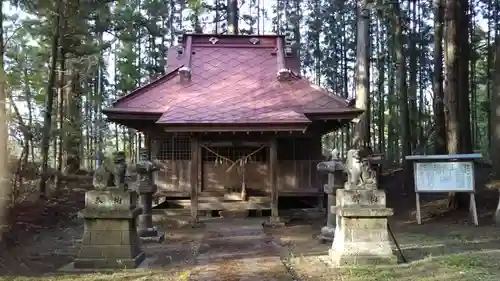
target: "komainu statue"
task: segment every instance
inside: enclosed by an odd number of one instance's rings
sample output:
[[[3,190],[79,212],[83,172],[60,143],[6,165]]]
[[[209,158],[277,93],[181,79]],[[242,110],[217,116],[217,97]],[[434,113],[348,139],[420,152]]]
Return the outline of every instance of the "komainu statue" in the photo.
[[[93,187],[98,190],[102,190],[107,189],[110,185],[110,183],[113,183],[113,175],[111,174],[106,166],[103,160],[103,164],[99,165],[99,166],[95,171],[93,177]]]
[[[355,149],[351,149],[347,152],[346,167],[347,165],[348,178],[346,184],[346,189],[357,189],[357,188],[360,183],[361,179],[362,165],[361,160],[359,154],[359,150]]]
[[[377,189],[377,173],[371,158],[371,151],[368,147],[363,149],[352,149],[347,152],[347,161],[348,180],[346,184],[346,189]]]
[[[127,165],[125,161],[125,153],[121,151],[114,153],[112,162],[104,158],[97,170],[94,172],[93,183],[94,188],[99,190],[113,188],[127,189],[127,185],[125,182],[125,177],[127,170]]]
[[[126,179],[127,169],[127,165],[125,157],[125,153],[122,151],[118,151],[114,153],[113,158],[113,167],[112,171],[114,176],[114,186],[117,188],[124,189],[124,190],[128,188],[125,179]]]

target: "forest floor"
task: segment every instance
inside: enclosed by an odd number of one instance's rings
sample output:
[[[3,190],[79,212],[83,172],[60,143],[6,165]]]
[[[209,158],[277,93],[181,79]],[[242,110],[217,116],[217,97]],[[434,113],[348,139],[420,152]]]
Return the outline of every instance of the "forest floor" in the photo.
[[[323,217],[312,214],[292,220],[286,227],[271,229],[261,227],[263,218],[233,219],[212,218],[207,220],[198,228],[171,224],[175,218],[155,222],[167,232],[164,243],[147,243],[142,246],[148,257],[142,269],[90,274],[68,274],[57,271],[73,260],[79,249],[79,241],[83,233],[83,222],[75,216],[77,211],[83,207],[84,188],[62,193],[43,203],[26,203],[12,211],[13,231],[7,237],[8,243],[0,252],[0,280],[55,280],[64,281],[131,280],[261,281],[320,281],[324,280],[343,281],[353,281],[420,280],[425,281],[464,280],[500,280],[500,232],[493,226],[492,215],[498,197],[497,192],[481,191],[477,197],[480,227],[473,226],[466,211],[446,212],[446,199],[441,196],[424,197],[423,210],[424,223],[420,226],[415,223],[414,194],[400,188],[400,174],[396,173],[385,179],[383,183],[389,196],[389,205],[394,208],[396,214],[391,220],[390,225],[408,262],[393,266],[373,267],[359,267],[347,269],[332,269],[327,266],[326,257],[329,245],[319,243],[316,237],[324,221]],[[477,177],[486,180],[488,171]]]

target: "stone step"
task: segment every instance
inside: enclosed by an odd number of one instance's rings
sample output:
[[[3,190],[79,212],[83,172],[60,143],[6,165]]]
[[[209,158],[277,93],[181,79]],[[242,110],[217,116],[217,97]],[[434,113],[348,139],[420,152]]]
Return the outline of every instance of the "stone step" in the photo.
[[[152,214],[155,215],[159,215],[172,217],[181,216],[190,216],[190,209],[188,208],[182,208],[178,209],[153,209]]]
[[[191,217],[190,216],[190,209],[153,209],[152,214],[153,225],[158,223],[165,226],[176,228],[182,227],[190,224]]]

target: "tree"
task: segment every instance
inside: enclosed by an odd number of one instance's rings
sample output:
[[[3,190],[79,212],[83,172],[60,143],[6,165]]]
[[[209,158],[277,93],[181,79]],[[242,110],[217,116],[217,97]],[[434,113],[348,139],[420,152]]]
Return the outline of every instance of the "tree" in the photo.
[[[355,146],[360,147],[370,147],[370,80],[370,63],[369,59],[370,55],[370,35],[369,31],[370,21],[370,15],[368,7],[368,1],[363,0],[360,4],[359,9],[358,27],[357,48],[356,71],[356,107],[365,110],[363,114],[359,118],[355,133],[354,142]]]
[[[51,58],[49,79],[47,83],[46,92],[45,110],[44,115],[43,131],[41,147],[42,149],[41,157],[42,157],[40,181],[39,182],[39,191],[41,199],[46,197],[46,182],[48,178],[48,162],[49,154],[48,156],[52,121],[53,100],[55,95],[56,67],[57,63],[60,38],[60,25],[63,0],[58,0],[56,3],[56,11],[53,17],[53,28]]]

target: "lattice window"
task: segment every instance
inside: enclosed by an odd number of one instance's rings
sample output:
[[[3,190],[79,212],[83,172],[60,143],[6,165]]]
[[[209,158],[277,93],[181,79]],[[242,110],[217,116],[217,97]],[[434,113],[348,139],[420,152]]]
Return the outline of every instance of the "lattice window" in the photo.
[[[260,147],[209,147],[208,149],[204,148],[203,151],[203,161],[211,162],[215,162],[216,160],[220,160],[224,161],[224,158],[228,158],[232,161],[235,161],[251,154],[251,156],[247,159],[248,163],[267,163],[268,159],[268,148],[266,147],[261,148],[258,152],[254,153]]]
[[[189,136],[176,135],[170,137],[164,138],[161,143],[157,158],[159,160],[191,160],[191,141]]]

